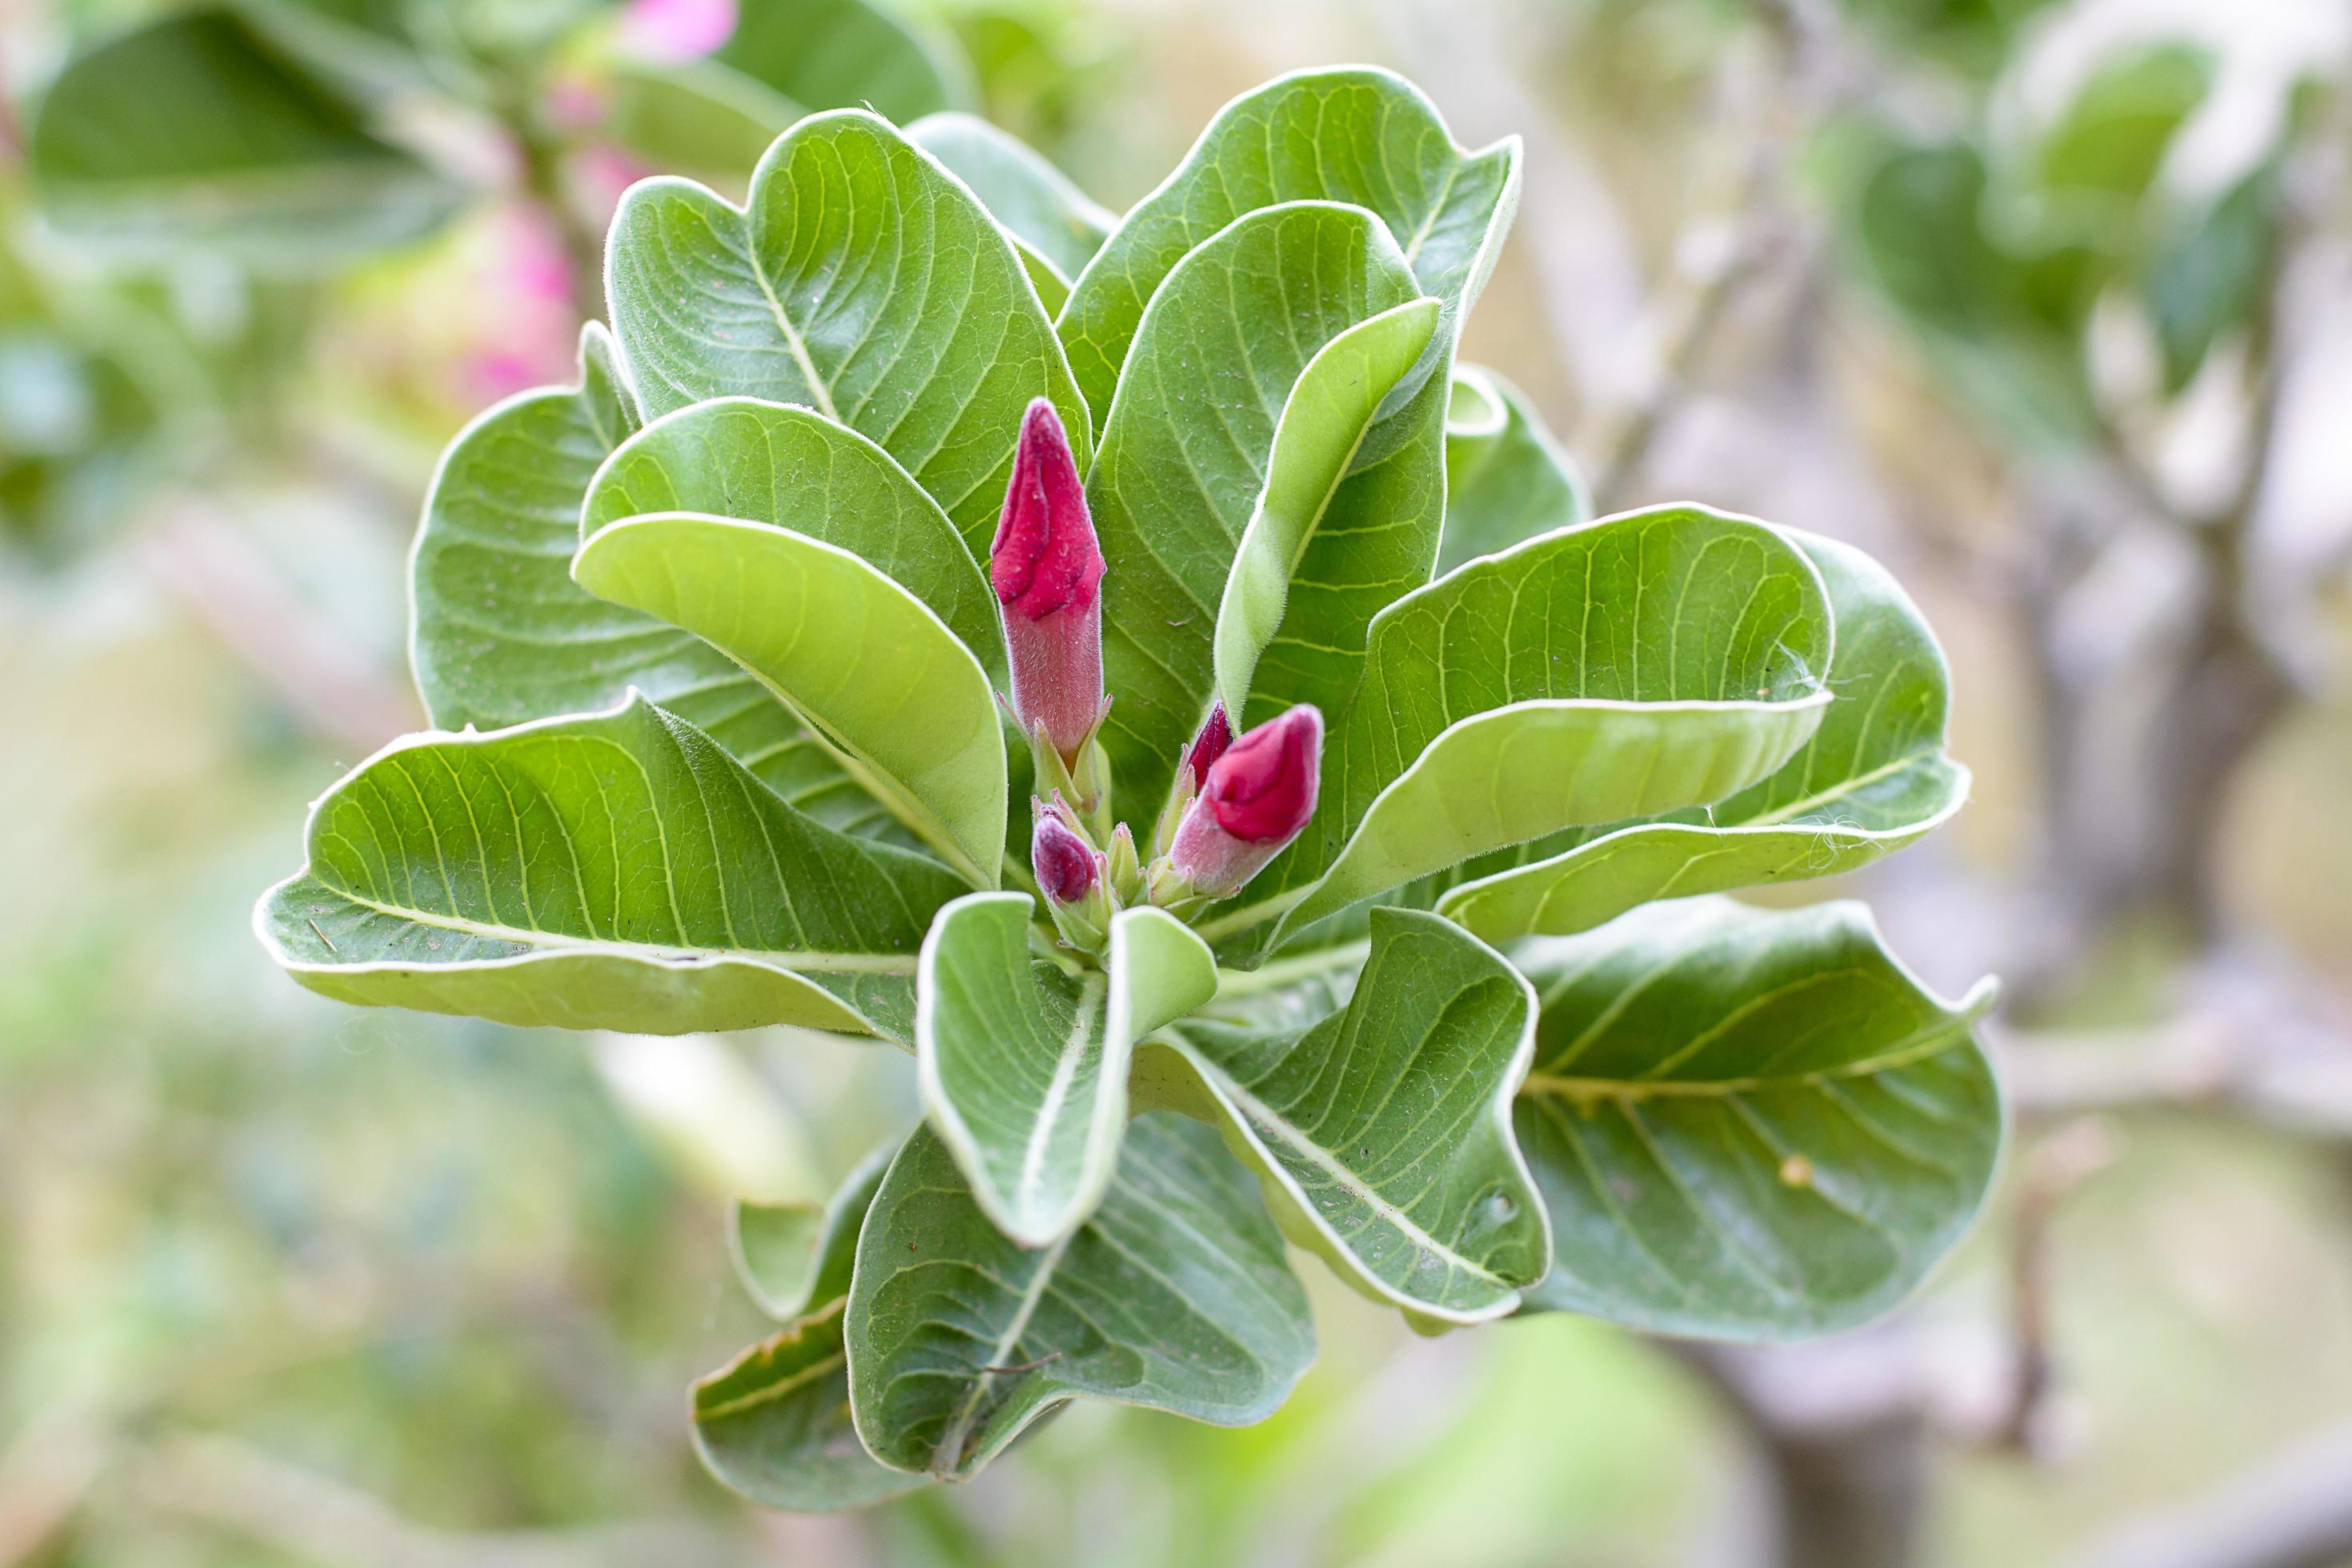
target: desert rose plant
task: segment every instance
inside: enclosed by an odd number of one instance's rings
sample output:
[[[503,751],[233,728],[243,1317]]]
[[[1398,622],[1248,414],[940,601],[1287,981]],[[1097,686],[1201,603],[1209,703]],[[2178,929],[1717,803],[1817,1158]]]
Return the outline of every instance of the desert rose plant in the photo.
[[[913,1052],[926,1117],[821,1207],[741,1205],[735,1236],[747,1285],[783,1326],[694,1391],[697,1439],[716,1474],[766,1504],[835,1509],[972,1474],[1037,1419],[1082,1396],[1240,1425],[1274,1411],[1315,1354],[1293,1245],[1427,1331],[1558,1310],[1682,1335],[1781,1339],[1853,1325],[1901,1300],[1971,1219],[1997,1157],[2002,1117],[1973,1015],[1916,982],[1853,904],[1763,911],[1724,890],[1849,871],[1913,840],[1958,808],[1968,778],[1942,752],[1947,674],[1929,630],[1883,569],[1832,540],[1689,505],[1588,521],[1573,470],[1506,383],[1456,363],[1455,343],[1514,214],[1518,144],[1465,152],[1409,83],[1374,69],[1284,77],[1229,105],[1160,189],[1115,221],[1007,139],[956,166],[867,111],[814,115],[774,142],[740,209],[690,182],[649,179],[623,200],[606,249],[611,327],[586,330],[579,384],[502,403],[457,437],[432,488],[414,562],[414,666],[436,731],[387,747],[316,803],[304,869],[262,900],[260,937],[299,982],[333,997],[541,1026],[661,1033],[794,1026],[887,1040]]]

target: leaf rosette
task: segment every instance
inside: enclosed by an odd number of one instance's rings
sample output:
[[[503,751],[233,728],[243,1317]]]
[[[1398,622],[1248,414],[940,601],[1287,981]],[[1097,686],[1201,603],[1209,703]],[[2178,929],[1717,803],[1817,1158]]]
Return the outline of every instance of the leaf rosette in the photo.
[[[1850,907],[1769,915],[1721,894],[1852,869],[1916,839],[1958,808],[1968,775],[1942,753],[1947,672],[1930,633],[1890,576],[1849,545],[1696,505],[1589,519],[1580,479],[1519,393],[1454,353],[1517,202],[1518,144],[1466,151],[1402,79],[1360,68],[1286,76],[1229,106],[1166,184],[1124,216],[1103,212],[1028,150],[966,116],[810,115],[774,141],[739,205],[684,179],[648,180],[624,198],[607,252],[611,329],[588,328],[578,383],[500,404],[455,440],[429,494],[413,569],[415,671],[436,731],[388,747],[319,801],[306,868],[263,900],[260,934],[299,982],[341,1000],[471,1013],[512,1024],[654,1033],[793,1026],[885,1038],[911,1052],[924,1122],[823,1205],[740,1205],[737,1258],[780,1331],[696,1389],[697,1439],[717,1475],[774,1507],[845,1508],[973,1471],[1071,1399],[1108,1399],[1232,1425],[1271,1412],[1313,1356],[1313,1333],[1286,1240],[1429,1332],[1550,1309],[1680,1331],[1772,1338],[1843,1327],[1909,1293],[1976,1212],[2000,1142],[2000,1104],[1965,1004],[1926,993]]]

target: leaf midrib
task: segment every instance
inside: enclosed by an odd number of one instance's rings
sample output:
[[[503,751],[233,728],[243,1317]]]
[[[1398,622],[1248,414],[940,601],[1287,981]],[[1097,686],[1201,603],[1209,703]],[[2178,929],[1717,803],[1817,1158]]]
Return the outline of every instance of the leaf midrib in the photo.
[[[1261,1124],[1270,1126],[1294,1149],[1421,1247],[1505,1291],[1516,1291],[1516,1286],[1490,1269],[1467,1258],[1454,1247],[1437,1239],[1287,1121],[1238,1083],[1176,1030],[1166,1032],[1182,1046],[1188,1056],[1218,1089],[1234,1101],[1253,1128]],[[1350,1258],[1357,1252],[1343,1246]],[[1378,1279],[1367,1267],[1366,1277]],[[1381,1280],[1384,1289],[1397,1289]],[[1311,1214],[1313,1205],[1302,1204]]]
[[[1937,1057],[1968,1039],[1972,1019],[1966,1012],[1938,1020],[1879,1053],[1836,1068],[1778,1077],[1756,1077],[1699,1080],[1643,1080],[1571,1077],[1530,1071],[1517,1093],[1531,1098],[1552,1097],[1585,1102],[1607,1100],[1636,1101],[1665,1098],[1727,1098],[1747,1094],[1825,1087],[1830,1084],[1894,1071]]]
[[[401,907],[364,897],[322,880],[319,883],[344,900],[394,919],[489,940],[553,950],[618,953],[664,962],[711,959],[752,961],[791,970],[896,974],[912,973],[916,963],[912,955],[696,947],[636,942],[544,931]]]

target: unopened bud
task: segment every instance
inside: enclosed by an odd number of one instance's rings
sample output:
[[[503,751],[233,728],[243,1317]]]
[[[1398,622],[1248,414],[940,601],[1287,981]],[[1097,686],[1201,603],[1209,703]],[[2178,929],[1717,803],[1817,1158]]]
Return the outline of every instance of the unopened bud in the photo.
[[[1069,442],[1051,402],[1040,397],[1030,405],[1023,420],[1010,487],[991,551],[991,581],[1002,608],[1010,665],[1012,706],[1024,731],[1041,734],[1068,766],[1076,766],[1104,712],[1099,588],[1105,567]]]
[[[1233,743],[1233,734],[1225,707],[1221,700],[1213,708],[1207,719],[1184,753],[1182,763],[1196,794],[1204,784],[1209,770],[1224,753]]]
[[[1168,871],[1195,896],[1218,899],[1234,893],[1302,831],[1313,816],[1318,790],[1322,722],[1318,710],[1301,704],[1243,736],[1208,768],[1199,794],[1186,811],[1166,858]]]
[[[1098,952],[1107,940],[1110,918],[1115,910],[1104,860],[1079,829],[1069,805],[1057,795],[1051,805],[1033,797],[1032,868],[1053,921],[1066,945]]]

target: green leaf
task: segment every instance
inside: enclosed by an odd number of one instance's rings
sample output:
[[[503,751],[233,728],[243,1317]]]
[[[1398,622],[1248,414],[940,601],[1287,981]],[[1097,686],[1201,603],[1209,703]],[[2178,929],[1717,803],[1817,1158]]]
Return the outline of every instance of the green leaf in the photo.
[[[758,81],[808,110],[823,110],[866,106],[901,124],[953,106],[971,96],[968,69],[950,45],[935,44],[868,0],[760,0],[740,5],[734,34],[709,58]]]
[[[369,133],[360,114],[228,9],[205,7],[173,16],[113,37],[72,60],[50,87],[32,132],[30,162],[38,198],[50,223],[73,237],[163,258],[193,246],[223,252],[257,268],[289,270],[337,264],[355,254],[406,243],[441,225],[458,206],[463,194],[411,153]]]
[[[1651,906],[1591,933],[1528,945],[1517,957],[1543,997],[1535,1068],[1524,1087],[1516,1121],[1554,1226],[1555,1267],[1528,1297],[1531,1307],[1585,1312],[1655,1331],[1732,1338],[1790,1339],[1856,1325],[1900,1301],[1963,1233],[1985,1196],[2002,1137],[2002,1116],[1993,1073],[1969,1026],[1991,998],[1988,981],[1957,1005],[1934,997],[1885,950],[1865,910],[1851,903],[1770,912],[1713,898]]]
[[[929,115],[907,127],[908,139],[929,153],[962,181],[1016,243],[1045,261],[1060,279],[1065,292],[1117,225],[1118,216],[1093,201],[1042,155],[1024,142],[984,120],[970,114],[949,112]]]
[[[1383,69],[1350,67],[1282,77],[1225,106],[1168,181],[1129,213],[1078,280],[1057,324],[1087,402],[1107,411],[1149,302],[1181,258],[1237,218],[1260,208],[1297,200],[1330,200],[1368,208],[1388,226],[1424,292],[1442,299],[1454,323],[1465,317],[1491,270],[1518,195],[1518,143],[1514,138],[1473,153],[1454,144],[1435,109],[1413,85]]]
[[[929,858],[827,830],[793,809],[693,727],[634,696],[612,712],[541,721],[492,734],[421,735],[396,742],[337,784],[312,808],[306,869],[265,895],[255,919],[263,943],[301,984],[341,1001],[468,1014],[504,1023],[660,1034],[738,1029],[780,1023],[905,1038],[916,952],[930,913],[963,886]]]
[[[1269,1025],[1261,1007],[1219,1009],[1165,1031],[1139,1053],[1138,1077],[1222,1129],[1232,1150],[1260,1175],[1270,1209],[1294,1241],[1318,1253],[1356,1288],[1426,1322],[1464,1325],[1508,1314],[1549,1267],[1550,1243],[1544,1213],[1511,1131],[1512,1100],[1535,1048],[1536,998],[1524,979],[1498,954],[1435,915],[1399,909],[1372,910],[1370,953],[1349,1005],[1303,1031]]]
[[[1104,1202],[1067,1241],[1026,1250],[995,1230],[971,1195],[944,1142],[926,1127],[914,1132],[894,1163],[862,1233],[847,1317],[851,1401],[857,1429],[870,1452],[894,1468],[957,1479],[971,1476],[1041,1415],[1076,1395],[1163,1410],[1222,1426],[1249,1425],[1273,1413],[1313,1359],[1315,1340],[1304,1293],[1286,1264],[1281,1235],[1259,1205],[1249,1176],[1226,1158],[1213,1131],[1179,1118],[1147,1114],[1129,1126]]]
[[[2162,247],[2149,263],[2145,294],[2163,359],[2165,389],[2173,395],[2187,388],[2217,340],[2253,321],[2276,244],[2278,164],[2273,158],[2234,183],[2188,230]]]
[[[856,1167],[826,1205],[738,1200],[730,1210],[730,1249],[740,1280],[765,1313],[780,1321],[790,1321],[847,1294],[858,1232],[896,1146],[886,1144],[875,1150]]]
[[[708,58],[683,61],[621,60],[614,68],[612,96],[601,126],[604,136],[655,167],[729,181],[746,176],[774,140],[803,116],[803,109],[751,77]]]
[[[743,665],[825,737],[861,782],[972,881],[992,887],[999,875],[1006,833],[1007,752],[993,696],[980,663],[932,610],[873,565],[835,545],[773,525],[689,513],[635,517],[602,528],[582,546],[572,566],[574,579],[592,593],[692,631]]]
[[[1129,815],[1156,810],[1181,750],[1200,724],[1213,695],[1218,618],[1239,543],[1266,496],[1280,515],[1263,526],[1242,603],[1254,623],[1232,634],[1236,647],[1256,643],[1255,629],[1283,616],[1274,653],[1254,677],[1268,707],[1315,700],[1335,710],[1354,681],[1370,616],[1402,591],[1425,581],[1435,556],[1443,510],[1441,379],[1375,427],[1346,429],[1348,402],[1377,407],[1394,386],[1396,351],[1429,326],[1417,281],[1387,230],[1364,210],[1318,201],[1256,210],[1182,258],[1150,301],[1087,489],[1104,551],[1104,652],[1107,683],[1117,697],[1101,733]],[[1391,375],[1377,388],[1345,385],[1354,372]],[[1333,357],[1301,388],[1301,376],[1328,347]],[[1271,467],[1279,431],[1286,445],[1279,468]]]
[[[1256,900],[1202,924],[1212,939],[1282,912],[1266,945],[1352,903],[1485,853],[1571,826],[1645,816],[1724,798],[1773,773],[1814,733],[1824,709],[1833,628],[1820,574],[1791,542],[1764,523],[1696,507],[1664,507],[1561,531],[1472,563],[1392,605],[1374,624],[1364,680],[1326,756],[1322,805],[1309,831],[1252,887]]]
[[[1966,800],[1970,774],[1942,751],[1949,687],[1943,656],[1923,617],[1884,568],[1851,546],[1787,530],[1822,572],[1835,620],[1835,653],[1827,681],[1834,700],[1811,740],[1772,776],[1712,806],[1661,819],[1578,832],[1506,856],[1507,868],[1468,867],[1476,876],[1442,896],[1437,910],[1489,942],[1588,930],[1648,900],[1843,874],[1906,846],[1948,819]]]
[[[1294,584],[1320,526],[1337,521],[1331,511],[1345,505],[1339,493],[1374,424],[1381,401],[1412,368],[1438,324],[1440,303],[1423,298],[1372,317],[1326,342],[1300,374],[1283,406],[1266,460],[1265,484],[1242,535],[1223,590],[1215,624],[1214,659],[1218,691],[1231,714],[1245,715],[1259,660],[1282,629]],[[1394,582],[1374,585],[1375,601],[1366,609],[1303,603],[1289,641],[1304,645],[1321,626],[1346,626],[1357,637],[1394,594]],[[1362,537],[1350,533],[1346,553],[1358,562],[1370,551]],[[1308,594],[1332,592],[1325,584],[1308,583]]]
[[[593,596],[571,580],[583,499],[598,466],[639,421],[604,327],[592,322],[582,333],[582,386],[527,392],[492,407],[462,430],[445,453],[429,490],[411,568],[412,659],[428,717],[441,730],[491,729],[611,707],[633,688],[705,731],[798,808],[833,827],[910,840],[879,802],[844,771],[828,750],[751,676],[690,633]]]
[[[2213,63],[2204,49],[2168,42],[2142,48],[2105,62],[2088,78],[2059,120],[2046,132],[2036,153],[2034,174],[2044,190],[2070,195],[2094,195],[2132,204],[2147,192],[2175,136],[2205,98],[2212,78]]]
[[[842,1301],[802,1320],[693,1385],[694,1441],[698,1455],[716,1479],[740,1494],[765,1507],[801,1512],[832,1511],[877,1502],[927,1484],[927,1479],[883,1467],[861,1445],[851,1419]]]
[[[983,555],[1007,487],[1021,413],[1034,396],[1049,396],[1060,412],[1082,464],[1089,452],[1089,421],[1042,306],[1012,246],[969,190],[872,113],[845,110],[812,116],[774,144],[753,174],[746,210],[688,181],[656,178],[632,186],[616,213],[608,250],[608,295],[623,359],[649,417],[713,397],[740,395],[810,406],[879,443],[947,510],[976,556]]]
[[[1047,1247],[1065,1238],[1094,1210],[1111,1177],[1128,1113],[1128,1068],[1137,1038],[1211,999],[1218,984],[1214,960],[1200,939],[1165,912],[1145,907],[1120,912],[1112,921],[1106,972],[1071,970],[1032,953],[1032,897],[1012,892],[970,894],[940,909],[924,942],[919,972],[916,1042],[922,1096],[932,1124],[950,1147],[980,1206],[1001,1231],[1025,1247]]]
[[[929,607],[988,670],[1005,667],[1001,622],[988,583],[950,521],[879,445],[808,409],[744,398],[721,398],[664,415],[622,445],[595,474],[582,512],[581,537],[590,539],[607,524],[656,513],[695,512],[774,525],[845,549],[884,573]]]
[[[1474,558],[1497,552],[1539,534],[1588,521],[1591,511],[1581,474],[1516,386],[1488,369],[1462,366],[1455,371],[1446,426],[1446,512],[1438,571],[1447,573]]]

